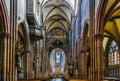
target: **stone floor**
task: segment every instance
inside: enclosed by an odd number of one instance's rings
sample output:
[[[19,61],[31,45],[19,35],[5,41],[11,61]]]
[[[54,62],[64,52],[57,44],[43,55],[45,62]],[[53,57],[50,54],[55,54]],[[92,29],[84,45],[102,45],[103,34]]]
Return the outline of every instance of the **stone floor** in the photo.
[[[82,79],[73,79],[67,80],[63,78],[53,78],[49,79],[39,80],[41,79],[34,80],[36,79],[28,80],[17,80],[20,81],[88,81],[90,80]]]
[[[65,79],[61,78],[53,78],[49,81],[67,81]]]

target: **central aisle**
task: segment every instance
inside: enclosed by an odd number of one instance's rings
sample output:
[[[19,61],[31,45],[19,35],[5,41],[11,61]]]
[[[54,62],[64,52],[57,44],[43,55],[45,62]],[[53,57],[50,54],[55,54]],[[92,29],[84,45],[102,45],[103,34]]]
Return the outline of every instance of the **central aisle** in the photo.
[[[49,81],[68,81],[63,78],[53,78]]]

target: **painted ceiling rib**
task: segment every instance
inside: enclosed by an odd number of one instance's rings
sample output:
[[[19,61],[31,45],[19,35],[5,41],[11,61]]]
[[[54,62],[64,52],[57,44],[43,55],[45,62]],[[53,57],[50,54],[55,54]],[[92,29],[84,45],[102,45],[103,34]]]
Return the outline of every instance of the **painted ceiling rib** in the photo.
[[[116,39],[116,37],[109,35],[111,36],[105,35],[103,36],[110,38],[108,39],[113,40],[120,45],[120,41],[119,43],[118,39]]]
[[[47,8],[48,8],[53,6],[57,8],[58,7],[63,7],[67,9],[70,9],[67,5],[63,4],[56,5],[54,4],[49,4],[44,7]]]
[[[64,2],[69,6],[71,10],[73,10],[72,5],[71,7],[72,3],[71,5],[66,1]]]
[[[52,27],[54,28],[50,28],[46,31],[48,32],[57,27],[61,28],[62,29],[66,32],[68,32],[68,31],[65,27],[57,26]]]
[[[50,28],[56,21],[56,20],[54,20],[47,29],[47,33],[48,32]],[[57,21],[59,23],[66,29],[65,25],[61,22],[59,21]]]
[[[63,27],[59,27],[57,26],[55,27],[49,31],[46,33],[48,33],[54,29],[58,28],[61,29],[66,33],[67,33]]]
[[[67,15],[64,11],[64,9],[63,11],[60,7],[56,7],[56,6],[52,9],[51,9],[45,18],[44,22],[45,21],[46,21],[51,12],[57,8],[64,13],[64,14],[68,21],[69,21],[69,19]]]
[[[43,0],[41,4],[42,8],[46,5],[47,5],[48,2],[52,1],[54,0],[48,0],[45,2],[44,3],[45,0]],[[69,4],[66,0],[64,1],[65,5],[67,5],[72,11],[73,7],[72,9],[72,4]]]
[[[106,13],[105,17],[106,21],[105,19],[106,22],[109,17],[110,17],[111,13],[110,14],[111,10],[114,10],[116,4],[117,5],[119,2],[119,0],[116,0],[109,9],[108,12],[109,13]]]
[[[66,19],[62,18],[57,19],[55,18],[51,18],[47,21],[49,22],[50,21],[57,20],[66,21]]]
[[[66,16],[68,21],[70,22],[69,19],[67,15],[64,11],[64,10],[59,7],[58,7],[65,15]]]
[[[120,14],[119,16],[116,16],[109,18],[113,20],[115,19],[119,19],[120,18]]]
[[[46,22],[48,15],[49,17],[49,15],[55,8],[54,6],[54,8],[50,10],[45,18],[44,22],[45,20]]]
[[[42,9],[47,3],[54,0],[43,0],[41,4],[42,5]],[[46,2],[45,3],[45,1],[46,1]]]
[[[106,35],[103,36],[106,37],[112,40],[114,39],[110,36]]]
[[[120,41],[120,36],[120,32],[117,24],[115,20],[113,20],[113,23],[115,26],[116,31],[118,35],[117,36],[119,37],[117,37],[119,40],[117,41]]]
[[[116,40],[116,37],[110,31],[106,30],[104,31],[105,33],[108,34],[108,35],[106,35],[104,34],[104,36],[111,38],[111,39],[115,39]],[[109,36],[108,36],[109,35]]]
[[[116,18],[112,15],[114,15],[114,13],[118,11],[119,9],[120,11],[120,6],[118,6],[118,7],[114,9],[110,15],[111,18]],[[118,18],[120,16],[119,14]],[[116,17],[117,17],[117,16],[116,15]]]
[[[49,38],[48,36],[47,41],[48,41],[47,44],[47,46],[49,42],[49,45],[53,45],[51,44],[53,43],[57,40],[63,42],[61,43],[66,43],[67,39],[68,41],[68,37],[67,34],[68,36],[68,31],[70,27],[69,25],[71,25],[71,16],[73,8],[69,0],[68,1],[64,0],[44,0],[41,5],[43,13],[43,18],[44,16],[43,20],[44,18],[43,23],[45,28],[46,34],[47,35],[51,37],[51,33],[50,32],[56,33],[54,32],[53,31],[58,28],[60,30],[62,30],[62,32],[60,32],[60,33],[64,32],[62,33],[66,34],[66,38]]]
[[[105,23],[109,25],[107,25],[105,26],[104,37],[104,38],[107,37],[108,39],[107,44],[105,49],[108,49],[108,45],[109,47],[108,43],[109,45],[112,40],[116,41],[120,46],[120,41],[119,43],[120,39],[120,26],[119,28],[120,24],[119,26],[120,20],[120,0],[109,0],[108,1],[109,4],[106,5],[106,11],[105,9],[106,14],[105,12],[105,16],[104,20],[105,18]],[[114,3],[110,3],[111,2],[111,1]]]
[[[60,14],[56,14],[51,16],[44,22],[45,25],[46,22],[50,22],[49,21],[52,17],[60,17],[66,20],[68,23],[69,24],[71,23],[69,22],[68,21],[68,20],[61,15]],[[56,19],[57,19],[58,18],[56,18]]]

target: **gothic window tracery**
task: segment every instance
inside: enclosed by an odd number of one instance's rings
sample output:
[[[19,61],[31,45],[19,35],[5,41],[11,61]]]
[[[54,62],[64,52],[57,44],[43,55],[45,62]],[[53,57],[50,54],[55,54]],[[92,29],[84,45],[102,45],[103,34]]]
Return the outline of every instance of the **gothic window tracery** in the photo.
[[[55,55],[55,64],[56,64],[60,65],[62,61],[62,54],[60,52],[56,52]]]
[[[120,54],[118,52],[118,47],[115,41],[112,41],[109,47],[108,60],[108,65],[116,65],[120,63]]]
[[[113,40],[112,40],[109,45],[108,47],[107,60],[107,66],[105,70],[105,77],[117,77],[115,78],[119,77],[119,69],[120,59],[120,55],[118,51],[118,47],[117,43]]]

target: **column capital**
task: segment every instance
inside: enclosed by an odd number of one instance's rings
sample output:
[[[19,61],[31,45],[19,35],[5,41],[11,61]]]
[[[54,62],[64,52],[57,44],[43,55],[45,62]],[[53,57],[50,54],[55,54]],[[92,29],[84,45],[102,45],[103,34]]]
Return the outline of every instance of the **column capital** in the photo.
[[[10,38],[10,33],[4,33],[6,32],[2,33],[1,32],[0,38]]]
[[[104,36],[101,34],[95,34],[95,38],[98,39],[99,39],[103,40]]]

